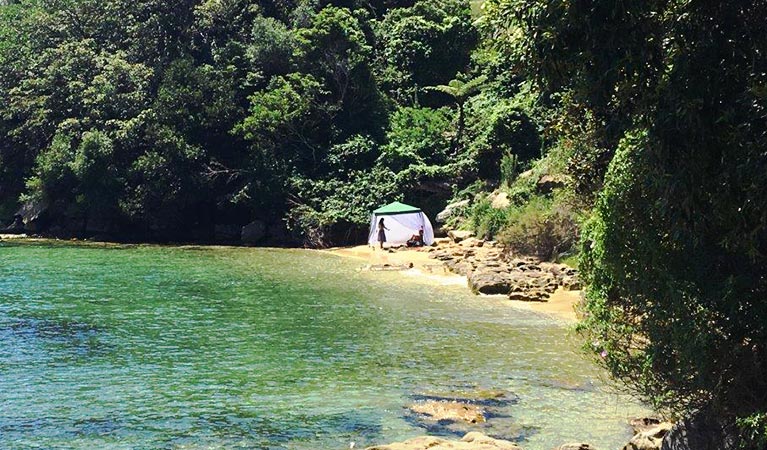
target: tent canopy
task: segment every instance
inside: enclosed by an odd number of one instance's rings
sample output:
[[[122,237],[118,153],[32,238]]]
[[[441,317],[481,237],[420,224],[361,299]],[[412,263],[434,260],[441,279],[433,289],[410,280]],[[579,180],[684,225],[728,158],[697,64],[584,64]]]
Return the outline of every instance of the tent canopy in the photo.
[[[408,205],[398,202],[392,202],[373,211],[374,214],[379,216],[399,214],[408,213],[414,213],[421,212],[421,209],[413,206]]]
[[[404,245],[413,235],[418,235],[420,230],[423,229],[423,240],[426,245],[431,245],[434,241],[434,234],[432,225],[427,217],[419,208],[398,202],[394,202],[374,210],[371,219],[371,223],[368,244],[375,246],[378,242],[378,222],[383,217],[385,227],[389,229],[385,231],[386,243],[390,245]]]

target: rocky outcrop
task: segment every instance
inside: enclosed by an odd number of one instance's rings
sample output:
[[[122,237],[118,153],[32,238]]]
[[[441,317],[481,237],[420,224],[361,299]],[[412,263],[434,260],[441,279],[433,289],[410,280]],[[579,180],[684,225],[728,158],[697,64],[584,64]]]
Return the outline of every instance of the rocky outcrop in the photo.
[[[457,242],[431,250],[431,257],[443,262],[446,268],[453,272],[467,277],[468,284],[474,293],[508,295],[510,299],[524,301],[546,301],[557,289],[574,290],[581,289],[576,269],[560,264],[540,262],[533,258],[513,258],[509,259],[497,243],[460,235]]]
[[[435,219],[437,223],[443,223],[447,222],[451,218],[457,216],[469,206],[470,202],[469,200],[463,200],[453,203],[449,204],[440,212],[436,215]]]
[[[565,185],[565,180],[562,176],[548,175],[544,175],[536,182],[536,188],[537,192],[543,194],[547,194],[553,191],[553,190],[563,188]]]
[[[407,440],[403,442],[386,445],[368,447],[367,450],[475,450],[523,450],[516,444],[508,440],[495,439],[478,432],[469,432],[459,441],[452,441],[440,438],[428,436],[419,437]]]
[[[655,424],[655,426],[635,427],[635,430],[639,429],[630,441],[624,446],[622,450],[660,450],[661,448],[663,439],[671,429],[673,425],[669,422]]]
[[[460,230],[452,230],[448,232],[448,236],[453,242],[458,243],[464,240],[474,236],[474,232],[470,231]]]
[[[21,208],[17,211],[16,216],[20,216],[25,230],[28,231],[37,232],[42,230],[44,226],[44,218],[48,209],[48,202],[32,200],[24,203]]]
[[[637,434],[654,428],[664,422],[663,420],[658,417],[638,417],[630,420],[629,424],[632,428],[635,434]]]

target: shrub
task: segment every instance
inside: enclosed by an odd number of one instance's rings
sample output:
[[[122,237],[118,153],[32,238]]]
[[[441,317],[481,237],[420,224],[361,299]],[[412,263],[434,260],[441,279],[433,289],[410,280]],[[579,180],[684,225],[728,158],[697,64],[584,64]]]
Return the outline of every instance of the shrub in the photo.
[[[499,239],[511,252],[526,255],[533,255],[543,260],[552,260],[572,250],[578,238],[578,226],[575,213],[566,201],[560,199],[552,200],[541,197],[534,197],[531,201],[521,207],[512,207],[509,211],[507,217],[507,225],[500,234]]]
[[[508,209],[501,209],[493,207],[490,199],[486,197],[477,201],[473,206],[469,215],[469,224],[471,228],[477,235],[486,239],[493,239],[508,222]]]

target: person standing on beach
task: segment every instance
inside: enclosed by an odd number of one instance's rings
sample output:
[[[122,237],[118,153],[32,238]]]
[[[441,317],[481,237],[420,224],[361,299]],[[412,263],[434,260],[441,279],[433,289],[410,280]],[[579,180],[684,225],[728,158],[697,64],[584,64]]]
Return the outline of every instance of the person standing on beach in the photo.
[[[381,250],[383,247],[384,242],[386,242],[386,238],[385,231],[389,231],[389,230],[384,224],[384,218],[381,218],[378,224],[378,239]]]

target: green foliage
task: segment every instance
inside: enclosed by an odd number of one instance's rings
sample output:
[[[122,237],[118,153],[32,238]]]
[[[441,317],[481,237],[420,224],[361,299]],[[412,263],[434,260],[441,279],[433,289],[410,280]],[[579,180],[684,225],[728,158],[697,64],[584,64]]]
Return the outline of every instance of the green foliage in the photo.
[[[767,252],[765,157],[765,75],[766,61],[765,21],[753,19],[767,14],[765,2],[621,2],[610,0],[591,2],[550,2],[534,0],[488,0],[488,22],[505,31],[506,52],[520,56],[526,70],[558,110],[558,118],[550,123],[559,151],[568,156],[570,174],[578,194],[587,201],[596,198],[596,209],[586,228],[581,263],[588,290],[582,330],[588,337],[590,348],[617,379],[658,408],[683,415],[706,409],[731,425],[739,418],[757,417],[767,411],[767,385],[764,380],[767,357],[765,256]],[[763,428],[751,422],[748,448],[759,448]]]
[[[399,172],[412,165],[443,165],[447,163],[450,149],[449,135],[451,127],[451,117],[448,111],[444,109],[439,109],[404,107],[394,112],[390,120],[390,129],[387,135],[387,145],[382,149],[381,162],[395,172]]]
[[[534,255],[543,260],[555,260],[571,253],[578,239],[578,220],[575,212],[570,204],[562,198],[550,199],[543,197],[534,197],[527,203],[521,206],[511,208],[507,216],[507,225],[500,234],[499,239],[511,252],[524,255]]]
[[[413,7],[392,9],[375,27],[376,35],[380,37],[376,46],[376,73],[385,91],[400,104],[417,104],[419,91],[423,87],[445,84],[469,65],[471,52],[478,40],[478,35],[472,24],[471,13],[467,3],[455,0],[420,0]]]
[[[489,240],[494,238],[498,235],[500,231],[508,225],[509,221],[510,210],[503,208],[494,208],[490,199],[486,197],[482,197],[472,207],[469,213],[469,219],[468,223],[470,227],[477,235]]]

